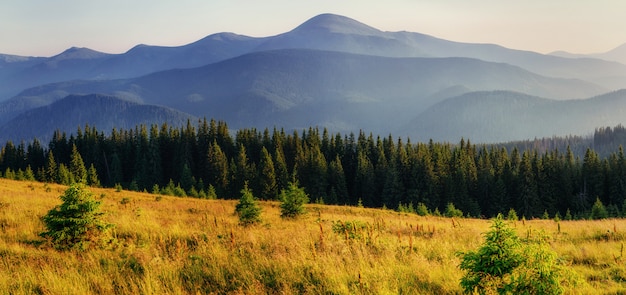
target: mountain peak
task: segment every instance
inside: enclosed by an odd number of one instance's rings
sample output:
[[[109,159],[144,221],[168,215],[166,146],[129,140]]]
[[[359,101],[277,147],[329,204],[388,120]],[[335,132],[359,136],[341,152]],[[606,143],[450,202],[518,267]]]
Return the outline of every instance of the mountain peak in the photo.
[[[56,61],[72,59],[95,59],[107,56],[109,54],[101,52],[96,51],[88,48],[82,47],[72,47],[55,56],[51,57],[52,60]]]
[[[322,31],[335,33],[339,33],[361,35],[378,35],[382,33],[381,31],[350,18],[343,16],[329,13],[325,13],[316,16],[308,20],[293,30],[296,31]]]

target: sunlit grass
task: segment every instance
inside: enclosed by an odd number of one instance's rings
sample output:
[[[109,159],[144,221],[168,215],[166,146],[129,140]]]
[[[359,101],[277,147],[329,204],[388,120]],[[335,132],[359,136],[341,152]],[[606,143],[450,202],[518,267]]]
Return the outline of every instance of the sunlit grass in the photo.
[[[44,230],[40,217],[60,202],[59,196],[66,188],[58,185],[0,180],[0,294],[315,294],[452,294],[461,292],[459,281],[463,274],[458,268],[459,259],[457,253],[475,249],[483,243],[482,234],[491,226],[488,220],[426,217],[392,211],[341,206],[307,205],[307,215],[295,220],[282,220],[278,202],[261,202],[262,222],[256,226],[242,227],[233,213],[237,201],[205,200],[160,196],[143,193],[90,188],[97,200],[101,199],[106,221],[115,224],[114,233],[118,243],[111,249],[59,252],[50,247],[37,235]],[[550,246],[558,253],[563,264],[580,278],[578,285],[564,286],[568,294],[626,293],[626,271],[623,245],[626,239],[626,222],[622,220],[571,221],[533,220],[514,222],[513,227],[521,238],[542,234],[550,237]],[[332,225],[354,223],[352,236]]]

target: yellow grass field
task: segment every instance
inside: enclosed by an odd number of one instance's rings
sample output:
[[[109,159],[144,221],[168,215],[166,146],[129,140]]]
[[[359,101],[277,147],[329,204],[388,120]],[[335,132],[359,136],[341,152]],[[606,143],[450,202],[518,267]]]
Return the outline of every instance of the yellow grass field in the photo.
[[[0,294],[453,294],[462,292],[458,282],[463,274],[458,268],[457,252],[477,249],[483,242],[481,234],[489,230],[489,220],[424,217],[391,211],[340,206],[308,205],[308,215],[296,220],[282,220],[277,202],[261,202],[263,223],[250,227],[239,226],[237,217],[233,214],[236,201],[208,200],[171,197],[109,189],[89,188],[97,199],[101,199],[106,221],[115,224],[114,233],[118,243],[112,248],[83,251],[56,251],[37,235],[45,229],[41,217],[61,202],[59,198],[67,188],[61,185],[13,181],[2,179],[0,183]],[[626,293],[626,260],[623,249],[626,236],[626,220],[572,221],[532,220],[512,224],[521,238],[541,232],[550,236],[550,247],[557,252],[563,264],[579,278],[578,284],[565,284],[565,294],[607,294]]]

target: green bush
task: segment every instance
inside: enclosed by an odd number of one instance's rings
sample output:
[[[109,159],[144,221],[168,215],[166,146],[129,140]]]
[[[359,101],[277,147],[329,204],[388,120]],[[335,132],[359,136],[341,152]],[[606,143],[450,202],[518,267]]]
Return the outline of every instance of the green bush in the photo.
[[[500,213],[494,220],[490,230],[485,235],[485,241],[476,252],[458,253],[461,258],[460,267],[465,273],[461,280],[461,287],[465,293],[477,294],[560,294],[564,291],[561,285],[563,269],[559,266],[556,253],[550,249],[546,238],[542,237],[522,243],[513,230],[506,225]]]
[[[450,203],[448,203],[444,212],[444,216],[447,217],[463,217],[463,212],[459,209],[455,208],[454,204]]]
[[[591,209],[591,219],[605,219],[609,217],[607,209],[605,207],[598,197]]]
[[[49,211],[42,219],[47,230],[39,235],[50,241],[55,248],[63,250],[75,248],[81,249],[85,249],[92,245],[95,245],[106,241],[107,231],[112,225],[104,222],[101,218],[103,214],[99,209],[101,203],[95,200],[91,192],[85,189],[83,184],[75,183],[70,186],[60,198],[64,202]]]
[[[508,213],[507,218],[507,220],[512,221],[518,221],[518,216],[516,212],[513,208],[511,208]]]
[[[235,211],[239,218],[240,224],[247,226],[257,223],[261,221],[260,217],[261,209],[258,205],[251,191],[246,183],[241,191],[241,196],[239,202],[236,206]]]
[[[280,195],[281,205],[280,204],[282,218],[295,218],[305,213],[306,211],[304,207],[304,204],[308,203],[309,199],[303,188],[299,187],[297,183],[290,182],[287,188],[282,190]]]
[[[426,205],[424,203],[420,202],[420,204],[419,202],[416,209],[416,213],[421,216],[426,216],[430,215],[430,212]]]

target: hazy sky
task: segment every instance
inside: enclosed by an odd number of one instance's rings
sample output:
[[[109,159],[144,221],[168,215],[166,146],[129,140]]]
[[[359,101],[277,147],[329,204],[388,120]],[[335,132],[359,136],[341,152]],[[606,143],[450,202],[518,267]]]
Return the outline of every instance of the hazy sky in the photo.
[[[85,47],[109,53],[122,53],[139,44],[175,46],[190,43],[213,33],[230,32],[257,37],[274,35],[290,30],[315,15],[326,12],[344,15],[385,31],[407,31],[423,33],[454,41],[499,44],[510,48],[530,50],[546,53],[557,50],[563,50],[575,53],[592,53],[608,51],[626,42],[626,0],[437,0],[426,1],[418,0],[308,0],[304,1],[288,0],[33,0],[0,0],[0,53],[23,55],[48,56],[55,55],[72,46]]]

